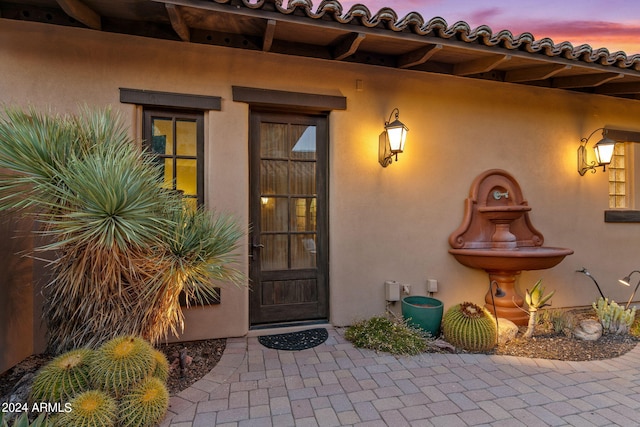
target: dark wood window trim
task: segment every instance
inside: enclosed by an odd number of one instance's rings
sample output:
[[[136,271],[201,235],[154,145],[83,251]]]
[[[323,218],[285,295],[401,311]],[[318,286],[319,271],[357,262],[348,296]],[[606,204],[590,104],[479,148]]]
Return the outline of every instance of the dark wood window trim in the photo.
[[[342,96],[325,95],[273,90],[236,86],[232,86],[233,101],[249,103],[253,106],[264,107],[281,108],[300,109],[308,111],[323,112],[334,110],[346,110],[346,97]]]
[[[124,103],[158,107],[177,108],[183,108],[203,110],[212,110],[221,111],[221,97],[213,96],[185,94],[135,89],[120,88],[120,102]]]
[[[604,213],[604,219],[606,223],[640,223],[640,211],[636,210],[606,210]]]

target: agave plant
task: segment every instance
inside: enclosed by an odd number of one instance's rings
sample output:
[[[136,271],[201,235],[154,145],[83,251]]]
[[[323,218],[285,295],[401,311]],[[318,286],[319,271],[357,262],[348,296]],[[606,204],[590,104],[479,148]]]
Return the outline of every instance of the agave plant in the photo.
[[[182,313],[177,296],[184,290],[191,295],[214,292],[214,280],[240,284],[242,277],[232,266],[237,243],[243,233],[231,218],[214,216],[203,209],[189,210],[175,193],[164,187],[154,159],[141,150],[122,125],[119,117],[109,111],[84,111],[76,116],[60,116],[12,109],[0,121],[0,167],[11,172],[0,176],[0,210],[21,212],[33,216],[47,242],[35,250],[55,251],[56,256],[52,264],[53,278],[45,289],[44,316],[48,325],[50,349],[57,352],[83,346],[95,347],[108,339],[125,334],[139,335],[153,342],[182,328]]]
[[[537,322],[538,309],[551,305],[546,303],[551,299],[555,292],[553,291],[546,295],[544,295],[544,289],[541,285],[542,281],[540,278],[535,284],[530,292],[527,288],[525,295],[525,300],[528,306],[529,312],[529,316],[528,327],[523,337],[528,339],[532,337],[534,332],[535,326]]]

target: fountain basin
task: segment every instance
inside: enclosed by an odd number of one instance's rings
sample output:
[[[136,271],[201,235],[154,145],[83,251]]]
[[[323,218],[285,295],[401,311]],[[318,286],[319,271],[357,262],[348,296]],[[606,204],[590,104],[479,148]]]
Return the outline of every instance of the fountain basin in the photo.
[[[565,248],[549,247],[520,247],[516,249],[509,249],[505,250],[495,249],[450,249],[449,251],[456,259],[460,263],[468,267],[486,270],[501,271],[510,271],[535,270],[547,269],[555,266],[561,262],[567,255],[573,254],[573,250]]]
[[[520,206],[509,205],[505,206],[482,206],[478,207],[478,212],[485,216],[485,217],[491,221],[501,221],[510,222],[519,218],[526,212],[531,210],[531,206]]]

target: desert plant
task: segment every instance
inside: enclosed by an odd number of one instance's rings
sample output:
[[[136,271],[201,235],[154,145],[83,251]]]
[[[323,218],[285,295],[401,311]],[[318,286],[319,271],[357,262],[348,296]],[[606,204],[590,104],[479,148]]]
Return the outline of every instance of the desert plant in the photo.
[[[34,379],[31,391],[30,400],[33,402],[61,402],[69,400],[78,393],[89,389],[91,384],[89,372],[91,359],[93,355],[93,351],[89,349],[83,348],[69,351],[55,358],[38,371]]]
[[[113,339],[103,344],[95,353],[90,371],[91,376],[94,386],[117,397],[121,396],[133,386],[152,374],[157,364],[151,345],[146,341],[140,338],[132,336],[121,336]]]
[[[165,355],[160,351],[154,348],[152,353],[155,363],[152,375],[162,381],[166,382],[169,376],[169,363]]]
[[[561,309],[546,309],[539,312],[540,321],[550,323],[555,333],[562,333],[565,335],[570,337],[577,323],[575,315],[569,311]]]
[[[530,339],[533,335],[537,321],[538,310],[548,305],[547,303],[554,294],[555,290],[544,296],[544,289],[541,285],[542,281],[538,280],[530,291],[526,288],[525,299],[528,306],[529,317],[528,326],[523,336],[525,339]]]
[[[471,351],[486,351],[492,349],[497,343],[497,331],[495,319],[487,310],[467,301],[449,308],[443,317],[442,323],[444,339],[448,342],[456,347]]]
[[[626,309],[612,300],[609,304],[608,298],[599,298],[598,301],[593,303],[592,305],[602,326],[604,331],[606,331],[617,334],[627,333],[634,322],[636,310],[636,306],[630,309]]]
[[[165,385],[160,379],[153,377],[148,377],[137,385],[127,394],[122,397],[119,403],[119,414],[120,424],[124,427],[144,427],[156,425],[160,422],[165,415],[168,407],[169,399],[169,393]]]
[[[57,353],[82,346],[96,347],[113,337],[126,334],[139,335],[155,343],[170,332],[181,331],[182,310],[176,296],[183,290],[192,295],[214,293],[215,280],[241,284],[242,278],[231,265],[238,240],[243,234],[235,222],[227,218],[216,220],[207,211],[185,209],[182,200],[163,186],[155,159],[139,149],[117,117],[109,111],[85,111],[76,116],[61,116],[9,109],[0,121],[0,167],[12,172],[0,175],[0,210],[20,211],[35,218],[48,242],[35,250],[55,250],[57,258],[52,262],[53,278],[46,287],[43,312],[49,331],[49,349]]]
[[[117,419],[117,404],[115,399],[104,392],[97,390],[88,390],[77,395],[69,402],[71,410],[61,413],[54,418],[56,426],[93,427],[111,427],[116,425]]]
[[[7,417],[4,412],[0,412],[0,427],[46,427],[51,425],[51,423],[48,419],[46,413],[42,413],[31,422],[28,417],[28,412],[22,412],[20,416],[14,418],[12,422]]]
[[[347,328],[345,332],[345,338],[353,343],[356,347],[369,349],[386,352],[399,355],[413,355],[421,353],[428,347],[423,332],[406,324],[402,319],[396,319],[392,320],[383,316],[376,316],[366,320],[357,322]]]

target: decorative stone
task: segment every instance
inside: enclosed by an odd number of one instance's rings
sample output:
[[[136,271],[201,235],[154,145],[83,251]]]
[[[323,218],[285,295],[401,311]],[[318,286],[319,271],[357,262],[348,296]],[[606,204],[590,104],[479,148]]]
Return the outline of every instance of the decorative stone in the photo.
[[[603,328],[600,322],[596,320],[590,319],[582,320],[579,324],[575,329],[573,333],[576,338],[587,341],[593,341],[597,340],[602,336]]]
[[[499,344],[504,344],[509,341],[515,338],[519,330],[518,326],[510,320],[505,318],[498,318],[498,340]]]

